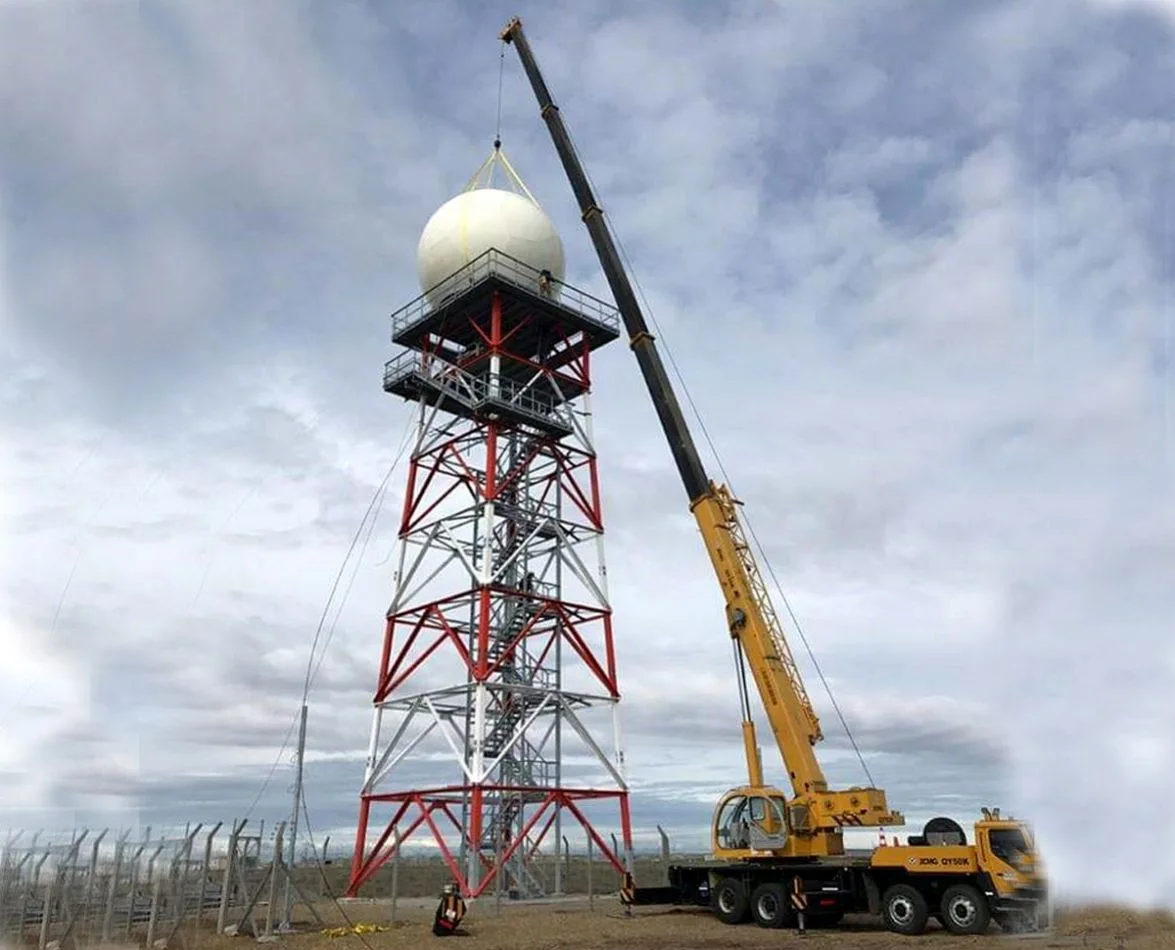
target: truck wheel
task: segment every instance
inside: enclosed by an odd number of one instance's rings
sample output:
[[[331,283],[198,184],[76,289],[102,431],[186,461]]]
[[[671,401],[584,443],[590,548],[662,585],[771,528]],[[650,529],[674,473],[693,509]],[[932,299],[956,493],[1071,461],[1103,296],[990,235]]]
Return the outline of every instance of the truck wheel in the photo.
[[[778,929],[787,926],[789,905],[787,894],[779,883],[764,883],[755,888],[750,898],[750,911],[752,918],[758,926],[770,929]]]
[[[929,916],[929,909],[926,899],[916,888],[907,884],[896,884],[888,888],[882,898],[882,917],[887,928],[894,932],[906,935],[917,935],[924,932]]]
[[[738,878],[728,877],[721,880],[712,893],[712,904],[715,915],[723,922],[729,924],[738,924],[744,922],[748,917],[749,903],[746,887]]]
[[[954,934],[965,935],[981,934],[987,930],[991,919],[990,910],[984,897],[976,888],[968,884],[956,884],[948,888],[943,894],[940,905],[942,921],[947,930]]]

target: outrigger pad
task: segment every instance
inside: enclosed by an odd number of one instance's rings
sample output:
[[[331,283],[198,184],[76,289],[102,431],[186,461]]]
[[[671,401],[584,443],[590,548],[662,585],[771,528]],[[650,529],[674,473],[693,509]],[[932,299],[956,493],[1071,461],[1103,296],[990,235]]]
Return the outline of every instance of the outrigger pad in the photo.
[[[632,889],[632,895],[630,899],[622,899],[623,903],[631,905],[659,905],[683,903],[681,891],[677,887],[665,886],[658,887],[640,887]]]

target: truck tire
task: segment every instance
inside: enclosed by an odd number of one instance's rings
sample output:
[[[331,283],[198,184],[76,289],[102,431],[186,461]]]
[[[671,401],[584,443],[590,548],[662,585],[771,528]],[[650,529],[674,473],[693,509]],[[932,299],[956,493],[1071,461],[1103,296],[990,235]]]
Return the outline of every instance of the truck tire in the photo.
[[[711,897],[713,912],[724,924],[740,924],[746,920],[749,912],[749,902],[746,888],[742,881],[734,877],[727,877],[720,880],[717,886],[713,889]]]
[[[779,929],[787,926],[789,919],[789,898],[782,885],[772,882],[760,884],[753,890],[750,900],[750,909],[751,917],[758,926],[769,929]]]
[[[881,912],[884,923],[890,931],[906,935],[918,935],[924,932],[929,916],[929,908],[925,897],[914,887],[908,884],[895,884],[888,888],[882,897]]]
[[[969,884],[956,884],[947,888],[943,894],[940,904],[941,919],[945,928],[951,933],[959,935],[968,935],[981,934],[987,930],[991,919],[990,910],[986,900],[979,890]]]

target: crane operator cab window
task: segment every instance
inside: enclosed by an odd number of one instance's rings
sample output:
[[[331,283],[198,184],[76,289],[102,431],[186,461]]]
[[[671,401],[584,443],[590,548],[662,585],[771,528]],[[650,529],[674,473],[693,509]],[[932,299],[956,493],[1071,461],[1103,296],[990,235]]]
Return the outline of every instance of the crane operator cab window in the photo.
[[[781,797],[761,795],[739,795],[730,798],[721,809],[718,819],[718,841],[721,847],[732,849],[746,849],[769,850],[780,847],[786,841],[785,802]]]
[[[1017,869],[1026,868],[1032,861],[1033,848],[1023,828],[988,828],[988,846],[990,851],[996,858]]]

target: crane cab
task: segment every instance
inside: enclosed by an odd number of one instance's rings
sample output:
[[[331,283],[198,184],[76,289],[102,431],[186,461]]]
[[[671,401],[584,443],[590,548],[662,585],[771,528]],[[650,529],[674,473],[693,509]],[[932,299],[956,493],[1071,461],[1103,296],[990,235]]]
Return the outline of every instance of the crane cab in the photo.
[[[995,880],[1018,886],[1031,885],[1041,874],[1042,868],[1030,828],[1026,823],[1010,816],[1001,817],[998,809],[984,808],[982,819],[974,824],[974,836],[979,866],[990,872]]]
[[[998,810],[983,809],[983,819],[974,824],[975,847],[978,866],[990,880],[1001,910],[998,915],[1002,921],[1029,929],[1041,926],[1040,914],[1047,910],[1047,885],[1044,867],[1036,848],[1029,825],[1010,816],[1001,818]]]
[[[713,814],[711,847],[716,859],[737,859],[780,856],[785,852],[791,834],[787,821],[788,807],[787,799],[781,790],[768,786],[743,786],[726,792],[719,801]]]

